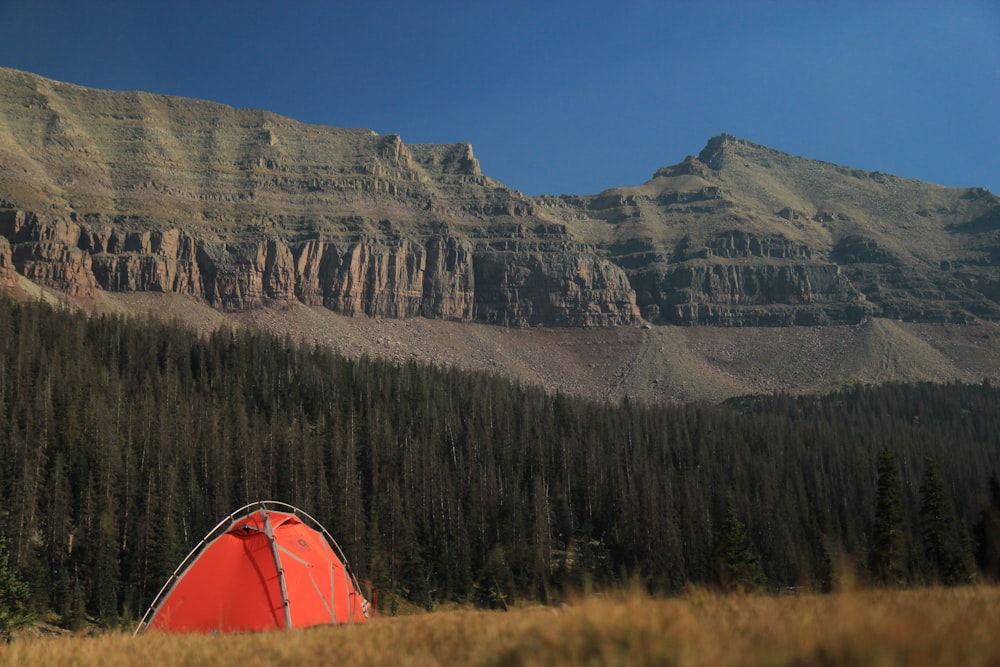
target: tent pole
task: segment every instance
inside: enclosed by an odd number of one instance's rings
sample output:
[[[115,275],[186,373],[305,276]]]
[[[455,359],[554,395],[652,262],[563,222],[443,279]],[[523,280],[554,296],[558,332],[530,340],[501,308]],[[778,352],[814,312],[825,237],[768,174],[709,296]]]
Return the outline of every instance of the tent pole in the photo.
[[[177,566],[164,585],[163,585],[134,631],[133,636],[138,635],[141,629],[144,633],[156,615],[165,597],[179,579],[181,573],[196,562],[201,555],[202,549],[206,544],[218,539],[233,522],[235,516],[249,506],[237,510],[221,521],[201,540],[195,548],[191,550],[181,563]],[[225,530],[220,531],[225,525]]]
[[[270,543],[273,557],[278,575],[279,583],[284,609],[285,625],[286,629],[292,629],[292,624],[289,601],[284,571],[282,565],[271,522],[266,508],[263,502],[260,505],[262,514],[264,519],[264,531]]]

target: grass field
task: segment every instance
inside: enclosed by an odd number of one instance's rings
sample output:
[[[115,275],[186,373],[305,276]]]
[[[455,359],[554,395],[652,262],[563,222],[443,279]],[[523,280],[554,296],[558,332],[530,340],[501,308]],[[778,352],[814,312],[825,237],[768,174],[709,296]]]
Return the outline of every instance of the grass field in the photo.
[[[532,607],[503,612],[460,610],[391,618],[381,617],[364,626],[327,626],[298,631],[216,636],[151,634],[134,638],[124,632],[88,637],[23,637],[0,648],[0,664],[7,665],[223,665],[465,665],[893,665],[1000,665],[1000,587],[963,588],[849,592],[829,595],[721,596],[694,589],[678,599],[653,599],[637,594],[595,596],[558,608]]]

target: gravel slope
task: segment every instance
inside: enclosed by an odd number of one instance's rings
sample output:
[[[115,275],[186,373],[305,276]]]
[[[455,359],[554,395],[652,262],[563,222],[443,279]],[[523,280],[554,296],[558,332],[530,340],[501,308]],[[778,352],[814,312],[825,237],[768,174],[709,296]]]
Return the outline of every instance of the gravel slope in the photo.
[[[969,325],[918,325],[875,319],[853,326],[770,328],[669,327],[578,329],[518,329],[417,318],[401,320],[344,317],[320,308],[297,306],[289,310],[259,310],[227,315],[196,301],[174,295],[146,294],[104,294],[95,306],[98,311],[153,315],[178,320],[205,334],[221,326],[257,328],[330,348],[352,357],[366,355],[387,358],[400,363],[410,360],[493,373],[521,382],[588,398],[619,400],[626,395],[637,400],[715,402],[746,393],[821,392],[846,384],[912,380],[978,382],[985,378],[1000,382],[1000,326],[989,322]]]

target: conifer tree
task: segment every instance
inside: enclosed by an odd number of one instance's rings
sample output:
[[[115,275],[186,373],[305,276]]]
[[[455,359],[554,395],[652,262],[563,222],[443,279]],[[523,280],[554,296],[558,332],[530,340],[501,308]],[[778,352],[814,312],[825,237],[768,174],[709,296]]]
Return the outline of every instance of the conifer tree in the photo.
[[[869,567],[874,582],[885,585],[897,585],[905,582],[905,573],[906,537],[902,509],[901,492],[901,484],[896,457],[890,450],[883,450],[879,460],[877,475],[877,489],[875,513],[871,542]]]
[[[726,513],[716,538],[713,556],[713,572],[716,585],[727,591],[736,592],[750,592],[762,589],[767,581],[762,568],[760,556],[750,537],[746,527],[738,516],[733,499],[729,497],[727,501]]]
[[[514,587],[513,576],[507,557],[502,547],[498,546],[492,549],[477,581],[474,585],[475,601],[478,605],[485,608],[509,610],[510,605],[514,602],[513,591]]]
[[[10,567],[6,536],[0,536],[0,634],[6,634],[11,630],[25,623],[29,618],[25,608],[29,595],[28,586],[16,574]]]
[[[974,529],[974,534],[976,545],[976,559],[979,569],[983,576],[993,581],[1000,580],[1000,480],[995,473],[991,477],[989,484],[989,498],[981,504],[979,516]]]
[[[968,556],[958,530],[958,524],[952,501],[946,491],[940,473],[939,465],[936,459],[928,457],[926,471],[920,487],[920,532],[925,554],[938,579],[947,586],[970,581],[972,575]]]

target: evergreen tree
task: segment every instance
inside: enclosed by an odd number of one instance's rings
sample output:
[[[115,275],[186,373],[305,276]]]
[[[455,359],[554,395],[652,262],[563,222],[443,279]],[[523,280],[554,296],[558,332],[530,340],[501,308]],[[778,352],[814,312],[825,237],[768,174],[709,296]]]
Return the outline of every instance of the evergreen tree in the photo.
[[[727,501],[726,513],[719,531],[716,537],[713,555],[713,567],[714,583],[724,590],[732,592],[749,592],[761,590],[767,581],[762,568],[760,555],[753,543],[745,526],[738,516],[733,499],[729,497]]]
[[[29,618],[25,608],[29,595],[28,586],[15,574],[10,565],[6,538],[0,535],[0,634],[5,634],[27,622]]]
[[[509,610],[510,605],[514,602],[513,587],[514,589],[513,575],[506,555],[501,545],[492,549],[474,587],[475,595],[475,601],[479,606],[487,608]]]
[[[989,498],[981,504],[979,516],[974,529],[974,534],[976,545],[976,560],[980,571],[984,577],[994,581],[1000,580],[1000,480],[995,473],[991,477],[989,484]]]
[[[877,489],[875,513],[870,551],[870,572],[875,582],[884,585],[898,585],[905,582],[906,537],[902,509],[901,484],[896,457],[890,450],[883,450],[879,460],[877,475]]]
[[[937,579],[948,586],[970,581],[972,574],[967,552],[960,535],[952,501],[946,491],[941,476],[938,462],[930,456],[927,460],[927,468],[920,487],[920,508],[919,512],[921,540],[928,560]]]

